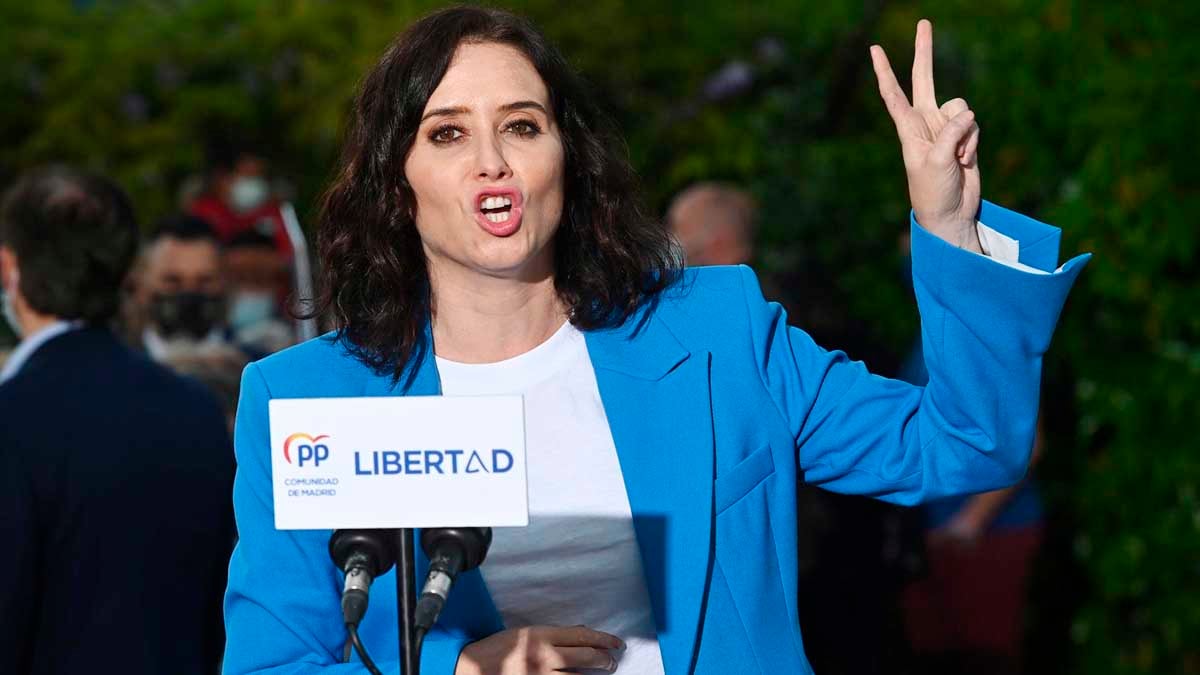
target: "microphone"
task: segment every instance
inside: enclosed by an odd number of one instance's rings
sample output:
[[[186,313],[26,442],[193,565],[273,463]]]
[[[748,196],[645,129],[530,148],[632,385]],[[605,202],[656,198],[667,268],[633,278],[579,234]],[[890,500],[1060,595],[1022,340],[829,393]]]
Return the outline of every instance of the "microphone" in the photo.
[[[348,529],[334,531],[329,542],[329,553],[335,564],[345,575],[345,584],[341,602],[345,625],[356,628],[363,618],[368,606],[370,586],[374,579],[387,572],[395,563],[395,554],[391,539],[392,530],[378,529]]]
[[[414,613],[414,629],[420,635],[424,635],[434,624],[443,608],[453,584],[459,574],[479,566],[485,558],[492,541],[492,529],[485,527],[470,528],[434,528],[421,530],[421,546],[430,562],[429,571]]]

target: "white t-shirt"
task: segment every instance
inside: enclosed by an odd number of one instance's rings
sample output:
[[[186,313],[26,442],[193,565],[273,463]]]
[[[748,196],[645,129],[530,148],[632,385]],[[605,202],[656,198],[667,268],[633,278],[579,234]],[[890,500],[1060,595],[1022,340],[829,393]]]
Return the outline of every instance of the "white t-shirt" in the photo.
[[[543,344],[517,357],[491,364],[464,364],[436,358],[444,395],[520,394],[524,396],[530,523],[527,528],[496,528],[489,553],[480,570],[507,628],[535,625],[583,625],[618,636],[626,642],[625,654],[616,654],[621,675],[662,675],[664,671],[625,485],[583,334],[568,322]]]

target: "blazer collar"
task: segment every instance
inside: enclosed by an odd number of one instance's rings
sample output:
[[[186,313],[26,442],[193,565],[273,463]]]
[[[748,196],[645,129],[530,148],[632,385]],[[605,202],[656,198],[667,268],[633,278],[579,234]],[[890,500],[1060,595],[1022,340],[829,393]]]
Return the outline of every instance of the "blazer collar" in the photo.
[[[67,321],[61,320],[53,323],[32,334],[25,337],[11,353],[0,371],[0,383],[14,377],[29,360],[47,343],[64,334],[82,327],[84,323],[80,321]]]
[[[589,354],[594,368],[612,371],[643,380],[659,380],[691,356],[662,322],[651,311],[644,308],[619,327],[593,330],[586,333]]]

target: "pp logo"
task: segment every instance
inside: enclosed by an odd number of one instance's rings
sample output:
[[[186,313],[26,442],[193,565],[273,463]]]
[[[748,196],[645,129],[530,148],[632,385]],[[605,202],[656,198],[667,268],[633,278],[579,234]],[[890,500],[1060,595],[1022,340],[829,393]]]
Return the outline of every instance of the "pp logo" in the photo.
[[[283,454],[285,459],[289,464],[293,463],[292,452],[294,448],[296,459],[295,463],[299,468],[308,464],[315,467],[329,458],[329,447],[320,441],[329,438],[328,435],[321,435],[313,436],[303,433],[296,433],[289,436],[285,441],[283,448]]]

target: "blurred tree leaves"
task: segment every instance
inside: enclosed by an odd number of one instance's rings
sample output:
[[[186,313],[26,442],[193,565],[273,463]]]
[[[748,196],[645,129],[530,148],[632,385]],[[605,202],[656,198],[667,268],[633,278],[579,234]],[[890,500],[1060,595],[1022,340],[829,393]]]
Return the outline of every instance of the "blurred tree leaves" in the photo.
[[[1200,108],[1200,48],[1191,33],[1200,22],[1199,3],[1058,0],[769,2],[735,3],[718,0],[576,3],[524,0],[510,5],[533,18],[563,49],[623,127],[653,206],[664,210],[670,195],[692,181],[718,177],[747,185],[762,203],[760,268],[821,270],[848,317],[869,323],[877,338],[904,350],[917,320],[902,282],[897,238],[906,228],[907,196],[894,132],[878,98],[866,53],[870,42],[883,43],[903,82],[911,59],[913,25],[921,15],[934,18],[939,98],[965,97],[979,116],[985,196],[1063,227],[1065,254],[1088,250],[1097,254],[1073,295],[1049,358],[1050,370],[1074,374],[1069,394],[1078,423],[1056,438],[1040,470],[1053,514],[1074,527],[1073,558],[1058,574],[1081,570],[1086,592],[1063,610],[1052,585],[1039,600],[1034,625],[1071,650],[1043,668],[1084,673],[1200,673],[1200,462],[1192,431],[1200,417],[1200,295],[1196,219],[1200,186],[1195,150]],[[354,86],[396,32],[438,2],[225,0],[98,2],[83,11],[64,1],[0,1],[0,179],[37,164],[64,160],[106,171],[128,187],[147,221],[175,208],[179,182],[202,167],[205,136],[219,129],[265,147],[277,171],[296,183],[303,217],[328,177]],[[1070,615],[1069,631],[1038,619],[1058,611]]]

